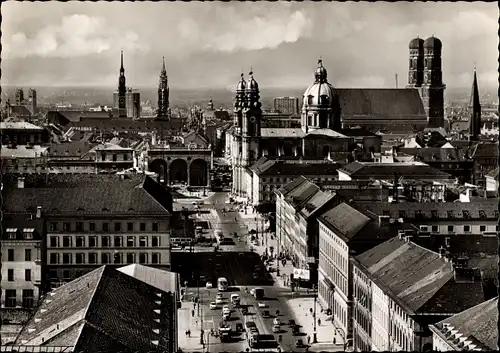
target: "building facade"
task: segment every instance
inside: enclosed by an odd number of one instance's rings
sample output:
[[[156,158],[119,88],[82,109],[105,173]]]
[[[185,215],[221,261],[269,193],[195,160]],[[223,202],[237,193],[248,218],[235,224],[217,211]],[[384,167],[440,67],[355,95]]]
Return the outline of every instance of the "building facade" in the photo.
[[[299,98],[297,97],[276,97],[274,98],[273,99],[273,111],[285,114],[295,115],[300,114],[299,107]]]

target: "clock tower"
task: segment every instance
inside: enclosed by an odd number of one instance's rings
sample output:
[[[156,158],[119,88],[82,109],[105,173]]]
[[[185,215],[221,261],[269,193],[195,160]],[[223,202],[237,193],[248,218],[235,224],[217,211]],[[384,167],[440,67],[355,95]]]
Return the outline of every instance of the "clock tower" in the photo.
[[[118,113],[119,117],[125,117],[127,116],[126,107],[126,102],[125,98],[126,94],[126,85],[125,72],[123,64],[123,51],[121,51],[121,64],[119,76],[118,93]]]
[[[249,167],[255,163],[260,156],[260,146],[261,128],[262,112],[260,98],[260,93],[258,84],[253,77],[253,71],[249,72],[250,77],[245,90],[245,103],[242,116],[242,125],[241,129],[242,133],[242,167]]]

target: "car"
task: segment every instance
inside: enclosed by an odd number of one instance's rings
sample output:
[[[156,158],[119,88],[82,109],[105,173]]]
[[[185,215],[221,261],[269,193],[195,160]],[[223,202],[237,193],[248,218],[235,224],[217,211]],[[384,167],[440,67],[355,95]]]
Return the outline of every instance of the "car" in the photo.
[[[262,317],[265,318],[270,318],[271,316],[269,310],[264,310],[262,313]]]
[[[242,307],[241,309],[241,313],[244,315],[247,315],[248,313],[248,307],[244,306],[246,307]]]
[[[216,298],[224,299],[223,298],[223,294],[219,292],[216,294]]]
[[[222,304],[224,302],[223,298],[216,298],[215,301],[217,304]]]
[[[295,348],[299,348],[304,347],[304,343],[302,339],[298,339],[296,342],[295,346],[297,347]]]
[[[206,284],[206,288],[209,289],[213,288],[213,286],[211,282],[207,282]]]
[[[255,294],[255,288],[253,288],[250,290],[250,293],[253,297]]]
[[[280,333],[281,331],[281,327],[278,325],[273,325],[273,330],[272,328],[273,333]]]
[[[292,335],[294,336],[298,336],[300,335],[300,331],[298,326],[296,325],[292,327]]]
[[[210,309],[213,310],[217,309],[217,303],[215,302],[211,302],[210,305]]]
[[[277,326],[281,325],[280,319],[278,318],[274,318],[273,323],[273,325],[279,325]]]
[[[291,327],[295,327],[296,325],[296,323],[294,319],[290,319],[288,322],[288,326]]]
[[[267,306],[267,304],[259,302],[258,305],[259,308],[266,308]]]
[[[224,305],[223,309],[222,310],[223,313],[229,313],[230,315],[231,311],[231,310],[228,305]]]

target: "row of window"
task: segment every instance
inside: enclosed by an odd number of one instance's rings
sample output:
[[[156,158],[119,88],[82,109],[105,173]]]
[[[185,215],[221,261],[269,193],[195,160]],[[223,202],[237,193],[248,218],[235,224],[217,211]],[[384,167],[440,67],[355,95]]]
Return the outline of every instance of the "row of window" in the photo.
[[[83,232],[84,230],[93,231],[97,231],[96,222],[89,222],[88,227],[84,227],[84,222],[75,222],[75,228],[73,229],[71,222],[62,222],[62,231],[65,232],[72,232],[70,231]],[[122,226],[122,222],[113,222],[113,230],[117,232],[124,231],[135,231],[134,222],[127,222],[125,227]],[[110,222],[102,222],[100,231],[105,232],[111,232]],[[59,231],[60,227],[59,222],[51,222],[49,228],[51,232]],[[154,232],[159,232],[159,223],[152,221],[150,230]],[[147,231],[146,222],[139,223],[139,231],[143,232]]]
[[[112,157],[112,161],[116,162],[117,160],[118,162],[118,158],[117,154],[113,154]],[[127,154],[123,154],[123,161],[128,161],[129,159],[129,155]],[[106,158],[106,154],[101,154],[101,161],[107,161]]]
[[[71,247],[81,248],[87,247],[94,248],[100,247],[104,248],[109,247],[126,247],[130,248],[137,247],[161,247],[161,241],[160,236],[153,236],[152,235],[150,245],[147,236],[138,236],[138,242],[136,242],[136,236],[113,236],[115,237],[107,236],[75,236],[75,242],[73,243],[73,236],[62,236],[62,248],[73,248]],[[50,236],[50,248],[61,247],[60,237],[58,236]],[[98,239],[100,238],[101,240],[100,245]]]
[[[32,281],[32,273],[31,269],[25,269],[24,278],[25,281],[30,282]],[[15,273],[14,269],[8,269],[7,274],[8,272],[8,281],[10,282],[14,282],[15,280]]]
[[[22,307],[29,308],[30,308],[34,307],[35,301],[34,294],[34,290],[30,289],[23,289],[22,294]],[[14,290],[5,290],[5,307],[10,308],[15,308],[17,305],[17,292],[14,288]]]
[[[439,232],[440,230],[440,226],[436,225],[428,226],[420,225],[420,230],[425,232],[429,231],[434,232]],[[463,232],[466,233],[470,233],[472,230],[472,226],[470,225],[463,225]],[[447,231],[450,232],[455,232],[455,230],[459,227],[454,225],[449,225],[445,227],[447,227]],[[480,225],[479,227],[479,231],[482,232],[486,232],[488,226],[484,225]],[[498,231],[498,226],[495,227],[496,231]]]
[[[16,261],[21,261],[18,259],[16,259],[14,249],[7,249],[7,261],[11,262]],[[22,261],[32,261],[32,250],[30,249],[25,249],[24,256],[24,260]]]
[[[58,253],[51,253],[49,257],[49,264],[54,265],[61,264],[61,257],[62,259],[62,264],[68,265],[77,264],[125,264],[135,264],[137,258],[139,264],[145,264],[149,263],[156,264],[161,264],[161,253],[152,253],[151,256],[150,263],[148,260],[148,253],[117,253],[102,253],[99,260],[99,253],[78,253],[74,254],[70,253],[63,253],[62,256]]]

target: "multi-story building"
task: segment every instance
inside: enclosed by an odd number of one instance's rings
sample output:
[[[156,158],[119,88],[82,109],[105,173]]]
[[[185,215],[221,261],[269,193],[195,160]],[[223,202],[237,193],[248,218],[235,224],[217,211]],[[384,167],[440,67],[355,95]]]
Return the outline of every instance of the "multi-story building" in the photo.
[[[499,187],[499,181],[498,179],[500,168],[496,168],[485,176],[486,182],[486,191],[495,192],[497,192]]]
[[[149,177],[134,178],[124,175],[87,175],[78,180],[80,175],[72,174],[53,176],[49,180],[38,179],[35,188],[28,184],[23,188],[4,188],[3,211],[20,213],[32,208],[41,213],[47,224],[46,245],[47,270],[44,278],[48,286],[56,286],[61,283],[69,281],[104,264],[118,265],[139,263],[167,270],[170,269],[170,222],[171,199],[168,192]]]
[[[44,233],[44,227],[43,220],[40,216],[40,211],[35,215],[31,214],[12,215],[4,214],[2,218],[2,242],[1,246],[2,258],[2,274],[1,283],[2,299],[1,304],[2,308],[23,308],[27,309],[34,308],[38,301],[40,294],[40,287],[42,278],[43,246],[42,237]]]
[[[93,155],[96,171],[98,173],[108,171],[116,172],[134,167],[134,149],[123,147],[109,143],[105,143],[95,147],[89,151],[89,155]]]
[[[273,110],[280,113],[285,114],[295,115],[300,114],[299,105],[299,98],[297,97],[277,97],[273,98]]]
[[[50,138],[47,130],[43,128],[27,122],[0,122],[0,130],[2,138],[2,147],[6,146],[10,146],[14,147],[20,145],[41,145],[48,142]]]
[[[276,193],[276,235],[280,244],[280,250],[290,255],[295,267],[310,270],[310,280],[313,284],[317,284],[317,266],[315,266],[319,255],[319,241],[317,216],[321,214],[324,209],[339,202],[334,193],[330,192],[321,191],[319,187],[304,177],[301,176],[279,189]]]
[[[483,302],[484,296],[481,281],[481,275],[478,270],[453,264],[445,256],[426,249],[415,244],[402,232],[400,236],[395,237],[351,259],[353,267],[353,314],[352,318],[354,345],[356,351],[384,350],[389,351],[432,351],[432,333],[429,328],[430,325]]]

